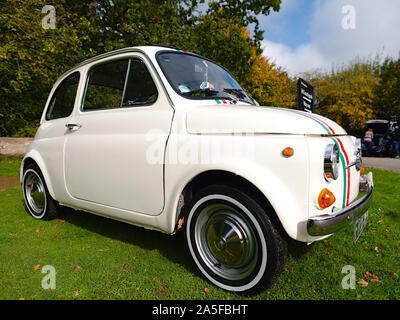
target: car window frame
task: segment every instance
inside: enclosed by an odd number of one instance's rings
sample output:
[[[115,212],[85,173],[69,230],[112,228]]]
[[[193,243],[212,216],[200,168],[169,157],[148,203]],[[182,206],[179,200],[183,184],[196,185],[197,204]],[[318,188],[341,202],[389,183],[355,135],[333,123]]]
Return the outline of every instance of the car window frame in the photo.
[[[160,94],[157,84],[151,72],[149,67],[146,63],[146,61],[139,56],[135,55],[128,55],[130,56],[117,57],[113,57],[113,59],[108,59],[104,61],[98,61],[85,70],[85,83],[81,97],[79,111],[83,113],[104,111],[129,109],[141,107],[148,107],[153,105],[159,100]],[[129,74],[130,73],[126,72],[125,76],[124,89],[122,94],[120,106],[119,107],[96,109],[84,109],[84,105],[88,86],[90,80],[88,75],[92,69],[103,64],[115,62],[123,60],[128,60],[127,71],[130,70],[131,63],[131,59],[135,59],[139,60],[143,63],[146,68],[148,73],[152,80],[156,91],[157,91],[157,97],[154,101],[147,103],[138,104],[130,106],[126,106],[122,105],[124,98],[125,90],[127,86],[127,82],[129,78]]]
[[[80,70],[76,70],[66,75],[61,79],[60,79],[49,97],[49,98],[46,109],[44,115],[44,121],[51,121],[61,119],[65,119],[69,117],[73,114],[77,100],[78,99],[80,98],[79,90],[81,81],[82,79],[82,74]],[[48,119],[48,116],[50,109],[51,104],[54,97],[57,92],[57,91],[67,78],[68,78],[75,74],[79,75],[75,96],[74,102],[71,110],[69,114],[66,116],[50,119]]]

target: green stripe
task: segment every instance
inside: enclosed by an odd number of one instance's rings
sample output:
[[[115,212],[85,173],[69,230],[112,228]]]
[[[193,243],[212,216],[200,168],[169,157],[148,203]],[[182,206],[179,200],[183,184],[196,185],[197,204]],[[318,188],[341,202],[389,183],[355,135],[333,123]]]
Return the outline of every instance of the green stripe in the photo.
[[[340,147],[336,140],[332,138],[339,151],[339,156],[342,163],[343,172],[344,178],[343,198],[342,205],[343,209],[346,205],[346,198],[347,180],[346,169],[345,160]]]
[[[221,104],[221,101],[219,100],[214,100],[218,103],[216,104]]]

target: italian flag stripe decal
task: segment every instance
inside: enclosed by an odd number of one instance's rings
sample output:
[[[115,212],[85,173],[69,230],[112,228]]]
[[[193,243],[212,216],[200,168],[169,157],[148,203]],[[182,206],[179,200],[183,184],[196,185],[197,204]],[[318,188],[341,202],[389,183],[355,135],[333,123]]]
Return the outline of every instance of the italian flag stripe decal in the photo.
[[[350,180],[350,168],[345,169],[348,164],[348,157],[346,151],[344,150],[342,142],[337,138],[332,138],[332,139],[338,148],[339,152],[339,156],[341,161],[343,170],[344,178],[343,198],[342,205],[343,208],[347,206],[349,203]]]
[[[215,100],[217,103],[218,104],[227,104],[229,103],[225,100],[221,100],[217,99]]]
[[[343,208],[349,205],[350,183],[350,168],[345,169],[348,164],[349,166],[349,159],[346,151],[341,140],[336,137],[332,137],[332,139],[338,148],[340,160],[342,164],[344,178],[343,195],[343,199],[342,204]],[[329,134],[335,134],[335,132],[326,122],[311,114],[306,114],[301,112],[297,110],[290,110],[297,114],[301,115],[310,119],[314,121],[324,128],[325,131]]]
[[[336,134],[335,132],[327,123],[311,114],[307,114],[301,113],[302,112],[295,110],[291,110],[293,111],[300,115],[304,116],[313,120],[323,127],[328,134]]]

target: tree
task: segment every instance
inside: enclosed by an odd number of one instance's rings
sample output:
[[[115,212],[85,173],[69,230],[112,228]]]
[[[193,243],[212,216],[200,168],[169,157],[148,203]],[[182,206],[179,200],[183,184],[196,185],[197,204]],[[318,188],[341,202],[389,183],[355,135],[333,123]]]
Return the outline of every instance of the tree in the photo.
[[[0,10],[0,135],[32,135],[36,128],[48,94],[55,80],[66,70],[66,66],[71,66],[93,52],[82,50],[83,44],[91,35],[81,30],[90,29],[87,21],[70,12],[66,11],[62,5],[67,0],[60,0],[60,5],[57,9],[57,26],[54,30],[42,28],[42,20],[44,16],[41,11],[47,1],[31,0],[23,1],[3,0]]]
[[[262,39],[263,41],[263,35],[264,31],[259,30],[259,22],[257,18],[258,14],[269,15],[272,9],[274,11],[279,11],[280,9],[281,0],[260,0],[252,1],[230,0],[223,0],[221,1],[210,1],[207,13],[209,15],[215,15],[218,19],[222,17],[235,18],[240,20],[243,27],[247,27],[251,24],[254,24],[254,30],[253,41],[257,49],[257,54],[261,54],[260,45]]]
[[[42,28],[41,21],[43,17],[41,10],[47,4],[45,0],[3,0],[0,5],[0,136],[15,135],[33,135],[37,127],[45,102],[53,84],[59,76],[79,62],[91,56],[124,47],[155,43],[175,46],[201,54],[215,60],[224,66],[243,84],[247,84],[260,52],[259,48],[262,37],[262,31],[258,30],[257,14],[267,14],[272,10],[279,10],[281,0],[242,1],[238,0],[210,1],[206,10],[199,11],[199,5],[204,4],[205,0],[144,0],[140,1],[122,0],[98,0],[94,1],[60,0],[54,4],[56,11],[56,28],[48,30]],[[244,29],[251,24],[256,25],[252,39]]]
[[[379,81],[378,73],[379,67],[379,56],[375,59],[369,61],[355,60],[350,63],[328,73],[321,73],[317,72],[303,75],[304,78],[309,80],[314,87],[319,100],[317,107],[315,112],[325,116],[337,122],[350,133],[356,135],[361,135],[365,125],[365,120],[374,119],[376,115],[375,100],[375,89]]]
[[[400,57],[396,60],[387,58],[382,65],[380,69],[380,79],[378,84],[375,89],[376,102],[375,100],[377,118],[378,117],[384,119],[390,119],[391,117],[400,116]]]
[[[296,86],[294,81],[290,79],[286,72],[283,71],[267,58],[261,55],[255,55],[254,59],[255,59],[250,75],[244,85],[252,95],[260,104],[260,105],[287,108],[294,108],[296,103]]]
[[[201,17],[201,22],[192,28],[190,40],[185,46],[190,51],[207,57],[222,65],[237,79],[239,83],[243,84],[250,73],[254,62],[253,51],[254,44],[244,29],[235,18],[231,19],[221,18],[217,19],[212,15]]]

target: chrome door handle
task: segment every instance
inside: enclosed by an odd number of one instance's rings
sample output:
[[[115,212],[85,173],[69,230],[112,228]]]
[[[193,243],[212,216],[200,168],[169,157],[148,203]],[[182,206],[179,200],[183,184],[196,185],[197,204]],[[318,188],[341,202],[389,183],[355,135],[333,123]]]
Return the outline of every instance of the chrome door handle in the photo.
[[[77,129],[81,128],[82,126],[79,124],[71,123],[67,123],[65,126],[70,130]]]

